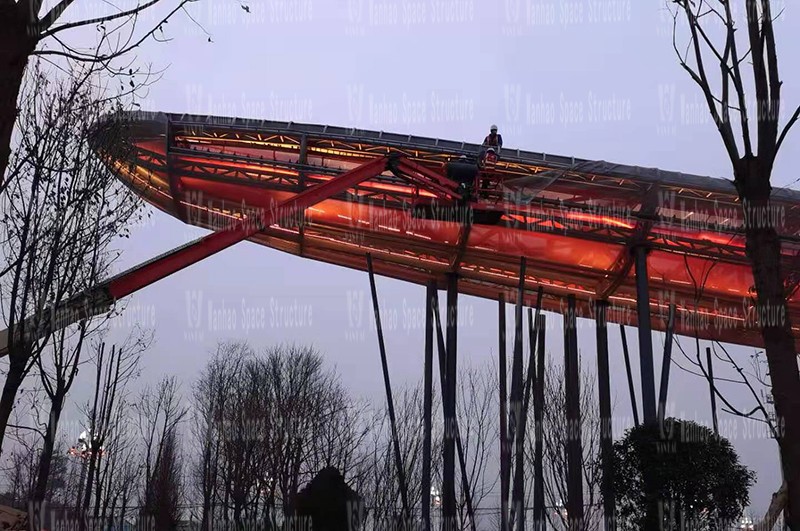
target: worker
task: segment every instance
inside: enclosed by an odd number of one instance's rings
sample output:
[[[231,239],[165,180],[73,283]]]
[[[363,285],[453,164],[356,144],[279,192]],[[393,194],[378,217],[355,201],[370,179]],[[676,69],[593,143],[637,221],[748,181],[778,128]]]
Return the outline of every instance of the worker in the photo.
[[[486,136],[481,147],[479,158],[479,167],[484,170],[486,166],[487,157],[492,151],[493,155],[491,165],[493,165],[494,161],[499,160],[501,150],[503,142],[502,137],[498,132],[498,126],[493,124],[490,128],[490,134]],[[490,183],[489,179],[485,177],[481,181],[482,196],[486,198]]]
[[[490,129],[490,134],[486,136],[483,142],[482,147],[487,148],[492,147],[498,156],[499,156],[503,144],[502,137],[498,132],[497,133],[498,129],[497,125],[492,125]]]

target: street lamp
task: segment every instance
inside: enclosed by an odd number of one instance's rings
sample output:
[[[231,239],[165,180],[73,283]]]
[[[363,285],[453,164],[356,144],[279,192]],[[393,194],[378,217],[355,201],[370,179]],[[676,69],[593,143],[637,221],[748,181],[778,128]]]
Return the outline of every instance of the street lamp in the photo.
[[[431,506],[435,508],[440,508],[442,504],[441,494],[438,489],[432,487],[430,495],[431,495]]]
[[[82,459],[86,459],[92,455],[92,438],[89,430],[84,430],[79,436],[77,445],[69,449],[68,452],[70,455],[78,457]],[[103,455],[105,452],[102,445],[98,451],[98,455]]]

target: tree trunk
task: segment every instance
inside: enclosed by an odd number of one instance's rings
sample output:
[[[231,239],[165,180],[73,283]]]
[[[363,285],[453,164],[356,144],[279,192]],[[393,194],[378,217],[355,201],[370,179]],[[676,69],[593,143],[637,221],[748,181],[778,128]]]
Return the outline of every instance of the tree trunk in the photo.
[[[25,377],[25,369],[28,361],[28,357],[19,353],[9,353],[9,367],[2,393],[0,400],[0,451],[3,446],[5,432],[14,406],[17,393]]]
[[[121,508],[120,515],[120,528],[125,530],[126,526],[126,522],[125,518],[126,518],[128,496],[126,491],[123,495]]]
[[[99,445],[96,445],[93,438],[89,443],[90,455],[85,489],[83,493],[84,497],[82,501],[81,510],[82,515],[88,515],[88,510],[92,496],[92,490],[94,486],[94,481],[95,469],[97,465],[97,449],[99,449]]]
[[[796,349],[789,316],[781,264],[781,243],[776,225],[780,220],[780,216],[766,216],[774,206],[769,204],[770,187],[769,182],[770,168],[761,168],[757,157],[740,161],[736,179],[742,193],[745,212],[746,250],[751,262],[757,297],[757,310],[767,357],[777,420],[777,427],[784,478],[788,486],[788,501],[785,513],[787,522],[792,530],[800,530],[800,375],[798,369]]]
[[[11,152],[10,148],[11,138],[17,115],[17,101],[24,73],[30,54],[35,50],[36,40],[28,35],[27,12],[28,2],[13,2],[9,4],[0,2],[0,191],[5,187],[5,175]]]
[[[784,482],[776,493],[773,494],[771,502],[765,515],[761,522],[755,525],[754,529],[757,531],[771,531],[785,507],[787,495],[787,484]]]
[[[17,116],[17,100],[28,58],[35,48],[36,40],[29,37],[26,13],[27,2],[0,3],[0,191],[6,187],[5,176],[10,156],[10,143]],[[9,355],[10,365],[0,401],[0,451],[2,451],[5,433],[19,387],[24,379],[28,357],[24,355],[26,348],[16,349],[12,343]],[[14,350],[19,350],[16,355],[12,355]]]
[[[63,396],[60,396],[60,391],[56,391],[56,395],[53,399],[39,462],[37,478],[34,494],[34,499],[38,501],[45,500],[53,455],[58,425],[63,406]]]

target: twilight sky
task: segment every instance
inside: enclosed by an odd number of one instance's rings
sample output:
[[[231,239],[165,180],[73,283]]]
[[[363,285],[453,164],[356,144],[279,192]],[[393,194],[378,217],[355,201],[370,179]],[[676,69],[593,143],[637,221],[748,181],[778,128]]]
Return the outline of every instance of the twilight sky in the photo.
[[[495,122],[509,147],[729,178],[730,166],[698,90],[678,64],[672,46],[672,19],[661,0],[346,0],[261,0],[250,3],[248,15],[235,0],[201,0],[188,9],[197,26],[184,14],[168,24],[172,43],[143,46],[138,58],[166,71],[142,104],[142,109],[330,124],[479,142]],[[164,374],[177,374],[188,388],[218,340],[243,337],[258,346],[284,342],[314,343],[338,369],[352,392],[384,400],[376,338],[369,311],[369,286],[366,274],[302,259],[244,242],[128,298],[128,313],[117,320],[115,335],[122,337],[135,319],[156,328],[156,346],[145,356],[145,376],[153,380]],[[393,387],[421,379],[424,335],[422,319],[424,288],[382,278],[378,281]],[[745,464],[758,471],[758,482],[752,493],[753,507],[760,513],[780,483],[776,442],[764,437],[760,426],[720,412],[722,433],[731,439]],[[497,303],[464,296],[460,297],[459,365],[478,363],[497,355]],[[124,242],[121,268],[131,266],[205,233],[157,212]],[[784,119],[800,102],[800,72],[795,53],[800,47],[800,7],[788,4],[777,27],[784,91]],[[708,388],[701,379],[673,368],[668,414],[710,423]],[[615,435],[632,424],[618,329],[610,329]],[[774,184],[791,185],[797,178],[799,131],[785,142],[775,170]],[[579,342],[583,363],[595,367],[594,324],[580,320]],[[563,358],[560,315],[548,314],[550,359]],[[741,385],[725,388],[734,403],[749,410],[754,406]],[[190,304],[202,305],[200,328],[191,328]],[[654,334],[657,383],[664,336]],[[635,375],[639,372],[635,331],[629,330]],[[745,365],[754,350],[734,347],[733,352]],[[688,338],[678,338],[687,353],[695,352]],[[222,312],[230,318],[222,322],[208,320]],[[773,2],[775,12],[789,2]],[[507,322],[513,322],[513,309],[509,305]],[[676,347],[674,357],[684,360]]]

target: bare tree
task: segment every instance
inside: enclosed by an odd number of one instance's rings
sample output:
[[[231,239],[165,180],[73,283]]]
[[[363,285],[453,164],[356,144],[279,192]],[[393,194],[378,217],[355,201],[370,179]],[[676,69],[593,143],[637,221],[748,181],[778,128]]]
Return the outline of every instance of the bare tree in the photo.
[[[35,488],[38,461],[37,454],[41,446],[42,434],[36,429],[32,429],[23,425],[22,428],[14,433],[15,445],[7,454],[3,468],[5,482],[7,490],[4,495],[5,503],[19,509],[27,510],[28,499],[30,500]]]
[[[566,398],[563,377],[563,366],[556,363],[547,365],[545,372],[542,434],[543,438],[543,468],[545,500],[549,510],[546,512],[548,520],[553,528],[568,529],[569,524],[565,511],[567,496],[567,445],[569,437],[566,415]],[[588,370],[582,370],[580,395],[582,459],[582,469],[585,512],[583,529],[590,530],[601,529],[603,521],[603,511],[600,492],[602,477],[600,458],[600,416],[595,387],[596,375]],[[526,440],[525,458],[528,496],[532,498],[535,440],[532,429]],[[533,412],[529,411],[528,425],[534,426]]]
[[[52,347],[52,372],[49,371],[50,367],[45,366],[45,356],[37,356],[35,360],[43,388],[50,402],[50,410],[45,431],[43,445],[40,456],[35,490],[33,494],[33,498],[40,501],[45,499],[51,470],[51,464],[56,443],[58,426],[65,403],[65,398],[71,387],[78,370],[78,363],[80,359],[80,354],[87,331],[87,323],[80,323],[74,345],[67,336],[68,329],[56,331]]]
[[[354,400],[336,378],[336,384],[324,390],[321,399],[321,409],[314,423],[310,454],[305,468],[312,477],[316,472],[330,466],[336,467],[344,475],[357,467],[362,457],[358,451],[366,438],[370,427],[365,421],[363,413],[367,408],[366,400]]]
[[[87,516],[93,500],[93,516],[94,520],[113,518],[118,502],[120,502],[123,516],[138,476],[139,468],[135,463],[135,440],[131,429],[133,402],[131,398],[129,386],[138,377],[141,355],[152,345],[153,332],[135,328],[123,343],[106,350],[105,343],[97,343],[91,363],[94,367],[94,396],[84,411],[88,428],[88,450],[84,457],[87,461],[86,478],[78,497],[78,505]]]
[[[258,517],[258,507],[263,494],[263,486],[271,493],[275,491],[278,472],[289,473],[284,466],[279,470],[271,461],[269,453],[270,441],[282,430],[273,426],[271,408],[275,406],[274,390],[269,387],[267,375],[260,361],[249,347],[242,345],[242,359],[226,392],[227,396],[224,408],[219,410],[219,420],[221,424],[222,464],[220,471],[220,479],[224,496],[223,503],[225,510],[230,510],[233,521],[237,528]]]
[[[341,437],[314,442],[320,433],[324,433],[343,421],[348,427],[342,435],[352,434],[358,436],[360,430],[353,427],[353,421],[341,416],[347,413],[343,406],[349,399],[333,371],[325,368],[322,356],[313,348],[297,346],[277,346],[269,349],[262,355],[272,402],[261,424],[267,441],[267,457],[272,478],[264,478],[265,482],[270,480],[274,486],[270,491],[280,500],[285,518],[294,514],[293,502],[301,486],[312,478],[319,470],[311,468],[323,462],[335,462],[344,467],[339,471],[346,477],[349,467],[353,466],[352,458],[354,441]],[[328,400],[337,396],[336,401],[329,404]]]
[[[721,343],[715,341],[703,354],[699,338],[700,316],[700,306],[709,276],[716,265],[712,263],[699,272],[694,270],[689,266],[688,258],[684,257],[685,269],[691,281],[694,297],[691,304],[694,327],[694,355],[691,355],[676,336],[673,340],[683,359],[673,356],[671,362],[679,369],[707,381],[712,395],[712,407],[718,398],[723,412],[763,426],[771,438],[778,440],[778,427],[765,402],[773,398],[769,392],[768,365],[763,356],[763,352],[756,351],[750,357],[749,367],[734,359]],[[775,493],[764,518],[758,525],[758,529],[771,529],[785,506],[787,493],[785,480],[779,490]],[[718,426],[716,411],[712,411],[712,421],[716,430]],[[661,316],[666,326],[667,314],[663,311]],[[723,393],[724,389],[736,389],[735,392]],[[741,388],[747,388],[747,393],[739,392]],[[742,405],[743,398],[750,404]],[[717,362],[717,370],[711,369]]]
[[[149,39],[162,42],[168,40],[164,31],[166,23],[193,0],[147,0],[126,6],[113,4],[93,6],[92,10],[98,10],[94,16],[83,19],[70,17],[75,11],[74,0],[60,0],[46,10],[43,0],[0,0],[0,179],[5,175],[11,151],[11,138],[17,111],[16,105],[27,65],[32,56],[42,56],[49,60],[66,59],[75,63],[100,67],[112,74],[131,78],[139,72],[129,68],[133,60],[126,60],[141,44]],[[94,28],[97,41],[92,45],[70,43],[71,37],[81,34],[81,28]],[[0,191],[7,184],[7,178],[0,181]],[[148,18],[152,21],[141,26]]]
[[[402,513],[398,492],[397,472],[387,406],[380,404],[369,409],[364,415],[371,428],[361,450],[363,457],[353,477],[355,489],[363,498],[365,505],[366,529],[394,529]],[[423,401],[421,384],[394,390],[394,402],[401,459],[405,474],[410,507],[417,507],[422,503],[430,503],[430,493],[423,493],[421,487],[421,466],[423,443],[422,421]],[[440,476],[441,435],[437,433],[432,439],[432,452],[431,477]]]
[[[267,523],[277,526],[294,514],[293,504],[299,488],[325,466],[336,466],[344,475],[358,466],[361,460],[360,445],[367,431],[359,404],[351,400],[335,373],[325,368],[322,357],[314,349],[294,346],[276,346],[258,354],[247,343],[234,341],[218,345],[216,353],[194,386],[193,439],[194,457],[192,461],[191,475],[201,510],[199,518],[205,530],[213,519],[229,522],[237,527]]]
[[[800,529],[800,382],[794,338],[787,305],[787,293],[795,288],[783,267],[779,228],[770,214],[776,207],[770,205],[772,172],[777,155],[789,131],[800,115],[800,106],[791,116],[781,130],[781,88],[774,24],[775,17],[769,0],[743,0],[745,18],[743,39],[739,39],[732,1],[674,0],[676,30],[679,18],[685,22],[689,32],[689,42],[684,51],[679,48],[676,35],[673,43],[680,64],[700,89],[715,123],[732,166],[735,184],[744,212],[745,248],[751,263],[755,283],[757,315],[770,317],[759,319],[758,325],[762,332],[778,420],[778,432],[784,478],[788,485],[787,521],[792,529]],[[746,88],[751,80],[755,94],[753,107]],[[708,65],[719,71],[720,79],[715,83]],[[749,77],[741,66],[749,61],[751,72]],[[722,30],[714,33],[715,23]]]
[[[459,399],[457,405],[457,416],[460,435],[463,447],[470,495],[473,508],[476,512],[487,495],[496,488],[499,478],[497,471],[490,472],[487,467],[499,434],[497,391],[499,383],[495,364],[491,361],[482,366],[466,368],[459,376]],[[468,518],[466,494],[463,490],[457,501],[460,530],[470,529],[470,522]]]
[[[472,505],[476,514],[484,501],[497,485],[499,473],[488,468],[499,431],[496,400],[497,374],[492,362],[479,366],[470,366],[460,371],[458,385],[457,421],[464,457],[466,476],[458,472],[460,489],[457,498],[458,528],[463,530],[472,529],[464,483],[468,488]],[[365,456],[355,475],[356,490],[363,495],[367,510],[368,527],[377,529],[392,525],[393,521],[401,512],[397,492],[396,474],[389,420],[385,406],[376,406],[366,420],[373,426],[361,450]],[[432,493],[422,491],[421,470],[423,443],[423,405],[422,382],[415,386],[400,388],[394,392],[398,435],[408,491],[410,507],[419,508],[423,503],[432,504]],[[436,413],[441,410],[440,394],[434,393],[432,399],[433,410],[431,471],[432,489],[440,491],[442,472],[443,417]]]
[[[229,391],[232,387],[237,375],[241,373],[241,366],[245,358],[253,353],[245,344],[223,343],[218,346],[215,355],[208,363],[193,388],[193,437],[196,458],[192,465],[191,477],[201,503],[201,530],[206,531],[211,529],[211,524],[215,517],[221,484],[223,451],[222,438],[224,434],[222,419],[224,412],[229,408],[228,401],[232,398]],[[228,511],[223,511],[225,518]]]
[[[142,442],[141,457],[144,468],[144,482],[140,491],[140,506],[142,510],[139,518],[150,519],[157,517],[154,511],[158,509],[159,498],[163,493],[162,488],[166,488],[172,483],[162,484],[160,480],[166,481],[170,476],[174,463],[164,463],[168,459],[178,460],[175,449],[168,447],[175,443],[175,435],[188,412],[188,408],[181,404],[182,400],[180,395],[177,381],[174,376],[166,376],[154,387],[148,387],[142,392],[136,405],[137,423]]]
[[[19,121],[19,145],[12,160],[12,171],[17,175],[2,195],[2,249],[7,262],[0,276],[0,284],[8,333],[8,369],[0,403],[0,447],[18,390],[31,367],[39,362],[42,351],[55,339],[52,362],[39,368],[50,375],[43,382],[56,402],[69,390],[66,382],[74,372],[81,348],[64,351],[66,338],[77,329],[79,338],[86,333],[85,324],[76,325],[54,338],[52,332],[63,315],[45,311],[77,294],[108,274],[116,256],[111,247],[116,238],[125,234],[126,223],[136,215],[140,201],[127,192],[93,153],[86,140],[92,138],[102,145],[107,142],[113,145],[122,133],[122,125],[112,120],[102,127],[95,127],[98,116],[123,109],[123,100],[108,95],[93,70],[78,72],[61,79],[51,79],[36,62],[29,76],[23,98],[25,103]],[[81,319],[91,317],[95,310],[90,300],[86,307],[68,310],[80,312]],[[33,330],[42,331],[35,340],[31,340]]]
[[[9,428],[9,450],[4,459],[3,476],[8,489],[5,503],[26,510],[29,501],[34,498],[38,485],[38,473],[47,435],[49,401],[44,391],[37,386],[26,390],[20,398],[19,407],[14,412]],[[53,451],[56,457],[52,459],[51,475],[52,481],[48,482],[45,493],[37,499],[46,499],[54,503],[58,503],[68,498],[70,485],[68,484],[69,470],[66,449],[63,441],[55,441]]]
[[[161,446],[161,454],[146,487],[148,495],[145,499],[145,505],[142,509],[143,514],[154,529],[175,529],[181,517],[181,509],[180,505],[183,497],[182,469],[182,455],[179,446],[178,431],[177,426],[174,425],[166,430]]]
[[[86,406],[85,413],[88,426],[86,432],[86,449],[81,456],[85,462],[85,475],[78,492],[76,511],[83,517],[89,517],[89,508],[93,498],[95,499],[94,516],[98,517],[104,485],[101,481],[102,464],[107,451],[107,445],[128,422],[127,409],[131,404],[127,399],[127,383],[138,374],[138,365],[141,353],[148,348],[151,336],[134,336],[132,341],[121,346],[114,345],[108,353],[104,343],[98,343],[93,361],[94,367],[94,391],[91,403]],[[149,406],[151,402],[144,400],[150,396],[146,396],[136,404],[140,407]]]

